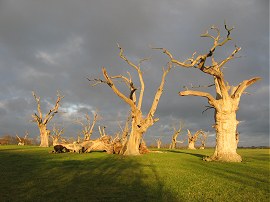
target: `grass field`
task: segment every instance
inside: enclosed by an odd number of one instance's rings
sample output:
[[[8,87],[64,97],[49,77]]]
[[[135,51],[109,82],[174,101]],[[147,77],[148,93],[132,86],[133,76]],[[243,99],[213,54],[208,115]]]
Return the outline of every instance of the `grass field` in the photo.
[[[242,163],[233,163],[205,162],[201,160],[203,156],[213,154],[213,149],[191,151],[189,150],[182,150],[166,151],[166,153],[152,153],[141,156],[129,157],[120,156],[97,152],[85,154],[68,153],[60,154],[50,154],[49,152],[53,148],[43,148],[27,146],[0,146],[0,201],[104,201],[124,201],[128,202],[137,201],[168,201],[168,202],[179,201],[257,201],[255,202],[269,201],[269,149],[241,149],[238,151],[242,156],[244,160]]]

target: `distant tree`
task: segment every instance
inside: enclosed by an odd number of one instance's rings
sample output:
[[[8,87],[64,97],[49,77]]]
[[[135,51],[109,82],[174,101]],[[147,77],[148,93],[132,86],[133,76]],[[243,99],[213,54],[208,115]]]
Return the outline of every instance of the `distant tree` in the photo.
[[[161,138],[157,138],[159,139],[156,139],[157,147],[159,150],[161,148],[161,144],[162,144]]]
[[[206,143],[206,139],[207,141],[208,135],[204,132],[202,132],[200,138],[199,138],[201,142],[201,145],[199,149],[205,149]]]
[[[87,114],[85,114],[86,123],[81,120],[76,120],[75,122],[83,126],[82,127],[81,133],[84,137],[84,140],[90,140],[91,136],[92,136],[93,130],[97,120],[98,120],[98,115],[95,111],[94,117],[92,123],[91,122],[90,116]]]
[[[193,150],[197,149],[195,147],[195,143],[198,139],[199,135],[203,134],[203,131],[201,130],[196,131],[193,135],[191,134],[190,130],[187,129],[188,133],[188,149],[193,149]]]
[[[47,125],[58,111],[58,107],[59,109],[61,99],[65,97],[59,94],[61,93],[57,92],[57,99],[54,107],[51,109],[49,111],[45,116],[43,119],[43,116],[40,105],[40,97],[37,97],[34,91],[32,93],[35,99],[37,104],[37,108],[38,114],[34,113],[32,116],[33,118],[33,122],[36,122],[38,126],[40,133],[40,147],[49,147],[49,142],[50,130],[47,129]]]
[[[168,63],[168,69],[163,69],[163,73],[160,85],[156,92],[152,105],[149,111],[145,117],[143,114],[142,109],[142,105],[145,86],[143,77],[143,73],[140,66],[142,62],[146,60],[146,59],[141,60],[138,65],[136,65],[126,58],[123,53],[123,49],[119,46],[120,52],[120,57],[131,67],[136,71],[137,71],[140,82],[140,88],[135,87],[135,86],[130,73],[128,71],[128,77],[121,75],[109,76],[106,69],[102,68],[103,75],[105,80],[98,79],[90,80],[91,81],[95,81],[95,85],[99,83],[104,83],[108,85],[116,95],[120,97],[122,100],[128,104],[131,110],[131,129],[129,137],[124,155],[140,155],[139,147],[143,135],[147,130],[147,129],[160,119],[154,118],[154,117],[160,98],[162,94],[166,76],[172,67],[171,63]],[[127,85],[130,91],[129,96],[124,95],[115,84],[115,80],[119,81]],[[140,89],[139,98],[137,102],[136,91]]]
[[[182,62],[174,58],[172,54],[167,49],[161,48],[154,48],[157,49],[162,49],[164,53],[168,56],[171,62],[176,65],[186,68],[191,68],[193,67],[213,77],[214,84],[210,86],[215,86],[216,94],[216,99],[209,92],[196,91],[187,89],[179,93],[182,96],[198,96],[207,98],[210,105],[209,108],[215,108],[215,123],[214,127],[216,131],[216,148],[214,154],[210,157],[204,159],[210,161],[216,161],[239,162],[243,161],[241,157],[237,152],[237,145],[235,136],[237,129],[238,122],[236,118],[236,113],[239,108],[239,104],[241,96],[249,86],[261,79],[259,77],[255,77],[248,80],[245,80],[236,86],[230,86],[228,82],[224,78],[223,70],[225,65],[231,60],[235,58],[237,53],[242,49],[236,46],[233,52],[226,58],[218,62],[215,60],[214,56],[216,49],[223,46],[228,42],[232,40],[230,36],[233,28],[228,28],[225,22],[225,28],[227,35],[222,39],[219,28],[212,26],[211,29],[215,34],[209,34],[208,29],[201,37],[209,38],[213,40],[213,45],[207,53],[195,57],[196,51],[192,56],[192,57]],[[209,57],[212,61],[208,61]]]
[[[177,138],[181,132],[183,128],[183,124],[180,120],[179,124],[179,128],[177,130],[176,127],[173,127],[174,131],[172,138],[172,143],[171,141],[170,149],[175,149],[176,147],[177,142],[182,143],[185,141],[177,141]]]
[[[29,135],[28,131],[25,131],[25,136],[23,138],[18,136],[16,133],[16,135],[18,143],[18,145],[24,146],[26,144],[28,135]]]
[[[53,146],[61,144],[60,143],[61,135],[65,134],[64,133],[64,128],[61,128],[57,127],[54,123],[53,130],[51,136],[53,142]]]

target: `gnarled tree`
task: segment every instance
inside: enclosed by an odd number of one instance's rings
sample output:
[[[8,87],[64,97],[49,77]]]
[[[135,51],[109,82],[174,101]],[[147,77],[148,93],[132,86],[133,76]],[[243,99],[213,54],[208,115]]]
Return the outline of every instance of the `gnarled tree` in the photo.
[[[97,79],[93,80],[97,82],[93,85],[100,83],[104,83],[108,85],[116,95],[120,97],[124,102],[128,104],[131,110],[131,129],[129,137],[124,155],[138,155],[140,154],[139,150],[139,146],[143,135],[147,130],[151,126],[158,121],[158,118],[154,118],[155,113],[161,96],[163,92],[164,82],[165,84],[165,78],[172,66],[170,62],[167,69],[163,69],[163,73],[160,85],[156,92],[152,105],[148,113],[144,117],[142,110],[142,105],[145,87],[143,76],[143,72],[141,70],[141,64],[145,59],[141,60],[138,65],[135,64],[128,60],[123,53],[123,49],[118,45],[120,52],[120,57],[131,67],[138,73],[140,84],[140,88],[135,87],[130,73],[128,71],[128,77],[121,75],[109,76],[106,69],[102,68],[103,75],[105,80]],[[126,84],[130,91],[128,96],[123,93],[119,89],[115,84],[115,80],[123,82]],[[137,100],[136,92],[139,88],[139,99]]]
[[[200,134],[203,134],[203,131],[202,130],[198,130],[198,131],[194,133],[194,135],[191,134],[190,130],[187,129],[188,133],[188,149],[193,149],[193,150],[197,149],[195,147],[195,143],[197,140]]]
[[[58,111],[59,105],[60,107],[60,103],[61,99],[65,96],[60,95],[59,91],[58,93],[57,91],[57,99],[54,107],[51,109],[49,111],[43,118],[43,116],[40,105],[40,97],[37,97],[34,91],[32,93],[35,99],[37,104],[37,109],[38,113],[39,114],[35,113],[32,115],[33,121],[37,123],[40,133],[40,147],[49,147],[49,140],[50,130],[47,129],[47,125]]]
[[[215,123],[214,127],[216,131],[216,146],[214,154],[210,157],[204,159],[210,161],[214,160],[217,161],[238,162],[243,161],[241,157],[237,152],[237,145],[235,136],[237,128],[238,122],[236,118],[236,113],[239,107],[240,99],[246,88],[258,81],[260,77],[255,77],[248,80],[245,80],[236,86],[230,86],[228,82],[225,80],[223,72],[224,66],[226,64],[231,60],[235,58],[237,53],[242,49],[236,46],[230,55],[226,58],[220,61],[216,61],[214,57],[215,51],[218,47],[221,47],[231,40],[231,32],[234,28],[229,28],[225,23],[225,29],[227,33],[226,37],[222,38],[219,29],[215,26],[210,27],[214,34],[209,34],[209,30],[200,37],[206,37],[213,40],[213,44],[209,51],[196,57],[196,51],[192,56],[183,62],[174,58],[172,54],[167,49],[161,48],[157,48],[163,50],[173,64],[186,68],[195,68],[213,77],[216,94],[216,99],[210,93],[201,91],[187,90],[180,92],[179,95],[184,96],[198,96],[207,98],[211,108],[215,108]],[[207,59],[211,59],[209,63]]]
[[[16,133],[16,136],[18,141],[18,145],[24,146],[26,143],[27,138],[29,134],[28,131],[25,131],[25,135],[24,138],[19,137]]]
[[[176,147],[177,142],[182,143],[184,142],[182,141],[177,141],[177,138],[181,132],[183,128],[183,124],[180,120],[179,127],[179,129],[176,129],[176,127],[173,127],[174,131],[174,133],[172,137],[172,141],[170,145],[170,149],[175,149]]]

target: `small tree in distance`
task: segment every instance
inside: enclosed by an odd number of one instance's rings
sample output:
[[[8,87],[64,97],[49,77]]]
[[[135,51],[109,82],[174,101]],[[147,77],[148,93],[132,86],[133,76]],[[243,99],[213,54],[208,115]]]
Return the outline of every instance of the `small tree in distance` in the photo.
[[[170,145],[170,149],[175,149],[176,147],[177,142],[180,143],[182,143],[185,141],[177,141],[177,140],[177,138],[182,131],[183,127],[184,124],[180,121],[179,124],[179,129],[176,129],[176,127],[172,127],[174,128],[174,133],[172,137],[172,141]]]
[[[195,68],[213,77],[216,94],[216,99],[210,93],[206,92],[190,90],[186,89],[178,94],[182,96],[198,96],[207,98],[211,108],[215,108],[215,123],[214,127],[216,131],[216,146],[214,154],[210,157],[204,159],[210,161],[214,160],[215,161],[240,162],[242,161],[241,156],[236,152],[237,148],[236,136],[237,126],[239,122],[236,118],[236,113],[239,107],[240,99],[246,88],[258,81],[260,77],[255,77],[248,80],[245,80],[236,86],[230,86],[224,77],[223,70],[225,64],[236,57],[236,54],[242,49],[236,46],[233,52],[226,58],[218,62],[215,60],[214,55],[216,49],[223,46],[232,39],[231,39],[230,35],[233,28],[228,28],[225,22],[225,29],[227,33],[226,37],[222,39],[220,34],[220,30],[216,26],[212,26],[211,29],[215,34],[211,35],[208,30],[201,37],[209,38],[213,41],[213,45],[207,53],[195,57],[196,51],[192,56],[183,62],[176,59],[173,56],[167,49],[161,48],[153,48],[156,49],[162,49],[163,51],[169,58],[172,63],[181,67],[188,68]],[[208,65],[208,58],[211,58],[210,65]]]

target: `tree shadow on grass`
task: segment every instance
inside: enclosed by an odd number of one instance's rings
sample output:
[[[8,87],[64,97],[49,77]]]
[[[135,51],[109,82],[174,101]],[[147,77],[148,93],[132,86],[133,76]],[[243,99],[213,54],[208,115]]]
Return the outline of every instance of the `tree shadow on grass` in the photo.
[[[186,154],[194,156],[199,158],[202,159],[207,156],[205,155],[203,155],[198,153],[194,153],[182,151],[176,150],[166,150],[167,152],[176,153]]]
[[[30,153],[17,153],[13,156],[8,152],[1,152],[2,163],[0,163],[0,168],[4,168],[0,175],[1,179],[0,186],[0,201],[94,201],[173,201],[182,201],[175,198],[171,192],[162,193],[163,185],[152,168],[152,172],[146,172],[139,160],[140,157],[126,157],[103,154],[53,154],[39,155]]]

